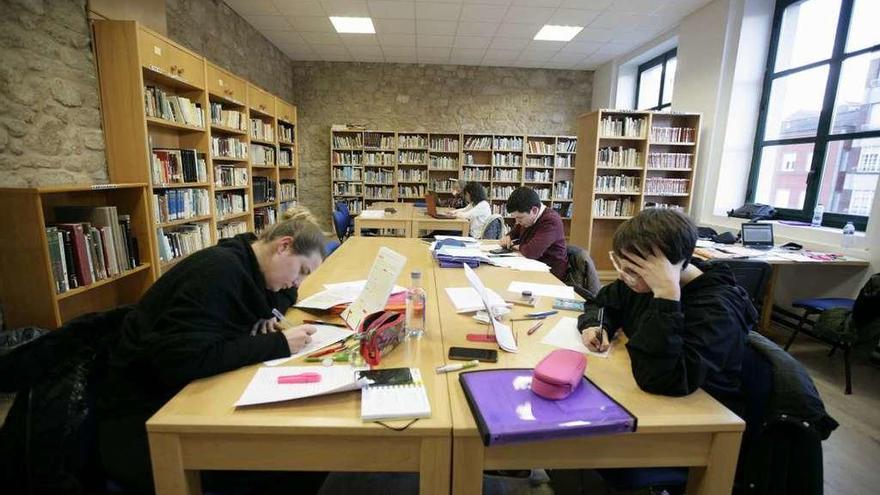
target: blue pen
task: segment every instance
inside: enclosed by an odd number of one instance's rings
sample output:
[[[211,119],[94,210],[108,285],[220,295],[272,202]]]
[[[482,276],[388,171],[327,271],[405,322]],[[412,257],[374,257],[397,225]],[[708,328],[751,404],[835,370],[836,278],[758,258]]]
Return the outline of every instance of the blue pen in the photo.
[[[281,312],[274,308],[272,310],[272,314],[277,318],[279,322],[283,322],[288,328],[295,326],[288,320],[286,318]]]
[[[547,310],[549,311],[545,311],[528,313],[524,316],[531,318],[544,318],[558,313],[558,311],[554,310]]]

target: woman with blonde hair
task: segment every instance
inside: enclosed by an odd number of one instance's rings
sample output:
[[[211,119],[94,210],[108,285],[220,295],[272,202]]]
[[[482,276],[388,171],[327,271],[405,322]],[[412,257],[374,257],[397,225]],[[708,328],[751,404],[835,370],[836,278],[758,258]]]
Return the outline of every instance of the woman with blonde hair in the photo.
[[[300,207],[285,211],[279,222],[266,228],[258,238],[252,233],[241,234],[188,256],[159,278],[129,313],[123,323],[118,344],[110,351],[108,379],[98,403],[99,441],[102,461],[109,477],[131,491],[150,493],[153,489],[145,421],[191,381],[268,360],[289,356],[309,343],[316,328],[308,324],[285,328],[273,317],[273,309],[283,313],[296,302],[298,285],[321,264],[324,254],[324,236],[310,213]],[[309,473],[299,473],[300,493],[307,493]],[[311,475],[319,486],[324,477]]]

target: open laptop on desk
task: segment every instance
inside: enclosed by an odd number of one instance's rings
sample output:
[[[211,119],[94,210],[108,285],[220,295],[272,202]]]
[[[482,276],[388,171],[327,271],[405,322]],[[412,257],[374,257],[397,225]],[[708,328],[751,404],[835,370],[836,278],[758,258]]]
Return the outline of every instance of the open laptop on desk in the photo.
[[[774,247],[773,225],[769,223],[748,222],[742,224],[741,238],[743,247],[761,250],[768,250]]]
[[[448,213],[437,213],[437,199],[436,194],[430,193],[425,196],[426,208],[426,214],[432,218],[441,219],[452,219],[456,218],[454,214]]]

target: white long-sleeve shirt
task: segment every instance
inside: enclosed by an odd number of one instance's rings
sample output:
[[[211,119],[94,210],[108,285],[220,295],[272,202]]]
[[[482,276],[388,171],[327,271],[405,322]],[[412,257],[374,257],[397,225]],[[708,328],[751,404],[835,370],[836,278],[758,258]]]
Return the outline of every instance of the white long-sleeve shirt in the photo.
[[[481,234],[486,223],[491,214],[491,208],[488,202],[484,200],[475,205],[470,204],[464,208],[455,211],[455,215],[460,218],[465,218],[470,220],[470,236],[477,237]]]

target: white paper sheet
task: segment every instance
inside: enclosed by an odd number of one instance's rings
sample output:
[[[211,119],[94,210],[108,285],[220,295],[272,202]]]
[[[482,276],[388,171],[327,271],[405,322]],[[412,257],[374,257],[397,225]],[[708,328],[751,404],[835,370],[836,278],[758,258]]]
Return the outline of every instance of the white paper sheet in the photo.
[[[388,299],[406,263],[407,258],[392,250],[385,247],[381,247],[369,273],[366,284],[357,299],[348,306],[341,316],[351,328],[358,329],[363,319],[368,315],[384,309]]]
[[[497,343],[501,349],[510,352],[518,352],[518,346],[512,332],[510,327],[500,322],[496,318],[492,318],[491,320]],[[482,282],[473,270],[466,264],[463,266],[466,277],[473,288],[474,288],[487,309],[491,312],[492,308],[492,304],[490,300],[485,287]]]
[[[359,216],[364,219],[375,219],[384,218],[385,212],[384,210],[362,210]]]
[[[269,366],[275,366],[294,359],[310,354],[346,338],[354,333],[352,330],[328,325],[322,325],[318,324],[314,326],[318,329],[312,336],[311,342],[298,352],[288,357],[263,362],[263,364]]]
[[[531,291],[533,296],[544,296],[558,298],[564,298],[573,299],[577,298],[573,288],[569,286],[549,284],[533,283],[514,281],[509,284],[507,291],[521,293],[524,291]]]
[[[338,292],[342,292],[352,295],[351,299],[353,302],[363,290],[367,281],[363,279],[352,281],[328,284],[324,284],[325,289]],[[406,291],[406,288],[398,285],[394,285],[391,294],[397,294]]]
[[[451,301],[455,307],[457,313],[462,313],[473,312],[485,309],[485,305],[481,297],[473,287],[451,287],[445,289]],[[491,289],[486,289],[486,294],[488,298],[488,302],[495,307],[503,307],[508,305],[503,298]]]
[[[258,368],[254,376],[234,406],[243,406],[277,402],[360,389],[364,383],[355,380],[355,373],[358,368],[347,366],[334,366],[330,367],[318,366],[294,367],[264,367]],[[278,384],[277,379],[281,376],[301,374],[315,372],[321,374],[321,381],[314,383],[288,384]]]
[[[550,267],[546,264],[540,261],[518,256],[510,257],[506,256],[500,257],[490,257],[490,263],[495,266],[508,268],[519,271],[550,272]]]
[[[478,240],[472,237],[468,236],[441,235],[437,235],[433,237],[437,240],[451,239],[457,240],[468,243],[474,243],[478,244],[479,242]]]
[[[490,263],[490,259],[487,254],[483,252],[477,247],[457,247],[445,246],[436,251],[438,255],[447,255],[452,256],[473,258],[478,259],[482,262]]]
[[[337,305],[351,303],[357,296],[352,297],[349,291],[344,290],[340,291],[324,290],[300,300],[293,306],[298,308],[326,310]]]
[[[559,321],[544,337],[541,342],[545,344],[589,354],[598,357],[607,358],[611,348],[602,353],[590,351],[583,343],[581,334],[577,328],[577,319],[570,317],[562,317]]]

